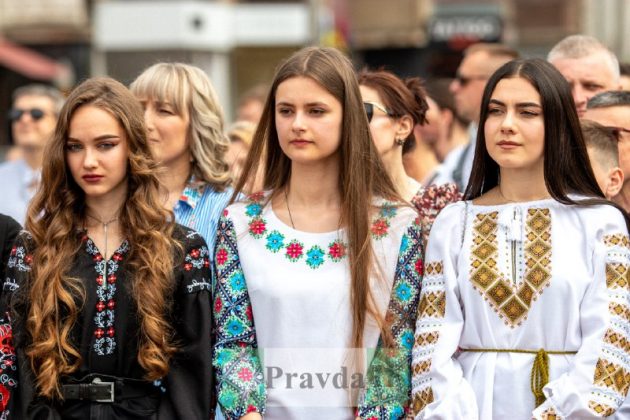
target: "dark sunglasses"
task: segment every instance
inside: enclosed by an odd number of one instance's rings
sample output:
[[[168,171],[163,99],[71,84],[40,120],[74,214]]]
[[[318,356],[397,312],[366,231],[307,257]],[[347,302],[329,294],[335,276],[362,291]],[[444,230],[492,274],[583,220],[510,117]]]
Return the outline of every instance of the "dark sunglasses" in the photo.
[[[33,108],[29,110],[26,110],[15,108],[9,110],[8,115],[8,119],[13,122],[21,119],[24,113],[29,113],[32,119],[36,121],[44,117],[45,113],[44,111],[38,108]]]
[[[365,111],[367,115],[368,122],[372,122],[371,121],[374,114],[374,108],[376,108],[380,110],[388,116],[393,116],[393,114],[384,107],[384,106],[377,103],[371,102],[363,102],[363,104]]]
[[[471,81],[476,80],[486,80],[489,78],[486,76],[477,75],[473,76],[464,76],[458,73],[455,76],[454,80],[455,80],[463,87],[470,83]]]

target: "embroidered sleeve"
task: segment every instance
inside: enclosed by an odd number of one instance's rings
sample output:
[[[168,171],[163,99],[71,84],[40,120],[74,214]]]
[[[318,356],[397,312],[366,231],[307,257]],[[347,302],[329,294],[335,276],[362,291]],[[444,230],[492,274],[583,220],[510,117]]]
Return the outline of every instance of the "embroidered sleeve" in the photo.
[[[604,418],[612,415],[622,405],[628,394],[630,383],[630,244],[624,221],[618,214],[616,218],[608,218],[607,228],[601,238],[594,254],[595,276],[583,298],[580,313],[580,322],[582,333],[582,344],[575,358],[573,369],[545,386],[544,391],[547,400],[533,412],[536,419],[544,419],[543,413],[551,409],[557,413],[558,418]]]
[[[358,409],[358,416],[364,419],[399,419],[404,417],[408,409],[411,389],[411,350],[414,338],[413,332],[423,269],[421,242],[421,230],[417,220],[412,223],[402,238],[389,306],[386,316],[391,325],[390,330],[393,341],[393,348],[385,348],[381,339],[368,369],[365,393],[361,397]]]
[[[209,418],[214,409],[212,402],[212,342],[211,338],[212,322],[210,276],[210,268],[207,245],[201,236],[193,231],[188,231],[183,242],[185,255],[176,271],[178,277],[173,317],[178,348],[173,360],[165,383],[168,394],[178,418]],[[158,387],[163,384],[155,383]]]
[[[426,262],[418,310],[412,356],[412,409],[415,419],[435,418],[464,419],[478,420],[478,411],[475,397],[472,388],[464,378],[461,366],[453,357],[457,350],[463,326],[463,312],[460,306],[459,289],[457,282],[457,261],[462,242],[463,206],[454,205],[445,209],[437,219],[432,230],[426,256]]]
[[[237,249],[237,239],[233,223],[227,215],[227,209],[218,226],[214,265],[215,272],[214,309],[216,342],[213,362],[216,370],[218,400],[222,410],[227,419],[237,419],[250,412],[264,413],[265,407],[265,391],[262,367],[258,352],[251,304]]]
[[[7,264],[6,275],[2,287],[2,298],[0,302],[0,419],[9,419],[13,412],[14,394],[17,390],[18,380],[18,367],[16,354],[13,341],[13,327],[10,314],[11,299],[15,291],[19,289],[19,285],[24,284],[31,268],[32,258],[30,243],[30,235],[23,231],[17,238],[15,243],[10,252]]]
[[[4,243],[0,244],[0,282],[4,281],[5,277],[6,266],[13,244],[21,229],[21,226],[13,218],[6,216],[0,216],[0,224],[4,225],[0,229],[0,231],[4,231]]]
[[[437,216],[443,208],[449,204],[453,203],[462,199],[462,195],[458,189],[456,184],[451,183],[440,185],[431,185],[426,188],[422,188],[412,199],[412,203],[418,212],[422,229],[422,240],[425,251],[428,242],[430,231]]]

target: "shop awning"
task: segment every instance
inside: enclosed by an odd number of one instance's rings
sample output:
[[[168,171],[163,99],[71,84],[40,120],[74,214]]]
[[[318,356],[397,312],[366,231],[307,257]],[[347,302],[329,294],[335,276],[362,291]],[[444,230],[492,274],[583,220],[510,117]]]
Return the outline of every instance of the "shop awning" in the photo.
[[[0,66],[4,67],[32,79],[53,82],[63,84],[67,79],[72,77],[72,69],[68,66],[43,55],[31,49],[19,45],[2,38],[0,38]]]

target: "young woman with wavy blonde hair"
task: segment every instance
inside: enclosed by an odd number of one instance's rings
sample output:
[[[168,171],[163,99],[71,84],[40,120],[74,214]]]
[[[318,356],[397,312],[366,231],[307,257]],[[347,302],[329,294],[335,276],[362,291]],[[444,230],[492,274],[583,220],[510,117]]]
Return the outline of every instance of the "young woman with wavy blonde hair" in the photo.
[[[6,417],[22,419],[58,418],[71,419],[101,418],[114,419],[207,419],[211,415],[210,312],[210,277],[207,245],[198,234],[173,222],[173,215],[163,207],[157,168],[148,144],[141,106],[127,88],[110,78],[94,78],[84,82],[71,93],[61,112],[54,137],[47,147],[41,185],[28,211],[25,232],[19,237],[11,253],[2,298],[3,331],[8,339],[12,328],[15,333],[14,344],[2,347],[0,385],[6,390],[0,407]]]
[[[157,63],[143,71],[129,87],[144,106],[149,143],[157,159],[165,169],[159,177],[168,190],[168,206],[173,209],[177,222],[198,231],[209,244],[213,244],[219,217],[227,205],[232,192],[229,188],[232,179],[225,156],[230,143],[224,132],[224,118],[222,109],[214,89],[208,77],[200,68],[185,63]]]

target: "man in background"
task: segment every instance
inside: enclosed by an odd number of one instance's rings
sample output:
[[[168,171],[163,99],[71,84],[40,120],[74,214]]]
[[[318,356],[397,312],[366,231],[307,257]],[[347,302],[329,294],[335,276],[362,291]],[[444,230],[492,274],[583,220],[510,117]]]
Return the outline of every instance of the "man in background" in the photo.
[[[453,170],[450,176],[451,182],[455,182],[460,190],[465,191],[471,173],[482,98],[485,85],[492,74],[504,64],[519,57],[518,52],[504,44],[478,43],[467,48],[464,52],[464,57],[458,68],[455,78],[450,86],[450,91],[454,96],[457,112],[463,118],[471,122],[468,128],[469,140],[467,144],[452,151],[445,159],[445,165],[450,165],[454,161]]]
[[[572,35],[563,39],[552,48],[547,56],[547,60],[554,65],[570,84],[574,101],[580,118],[585,115],[588,100],[597,94],[606,91],[617,90],[621,89],[619,63],[615,55],[596,39],[585,35]]]
[[[28,204],[34,193],[40,177],[44,148],[53,135],[58,115],[64,101],[64,97],[60,91],[52,87],[43,85],[34,84],[17,88],[13,95],[13,105],[8,114],[14,145],[20,149],[21,158],[0,164],[0,198],[0,212],[10,216],[23,225]]]
[[[618,131],[590,120],[582,119],[581,126],[585,143],[593,171],[598,185],[606,198],[610,200],[618,194],[622,187],[624,179],[624,175],[619,166],[619,156],[617,144],[618,140]]]
[[[626,91],[608,91],[594,96],[588,101],[586,110],[583,118],[594,121],[604,126],[614,128],[618,131],[618,142],[617,142],[619,161],[619,165],[625,177],[621,191],[612,199],[628,211],[630,211],[630,98],[630,92]]]

